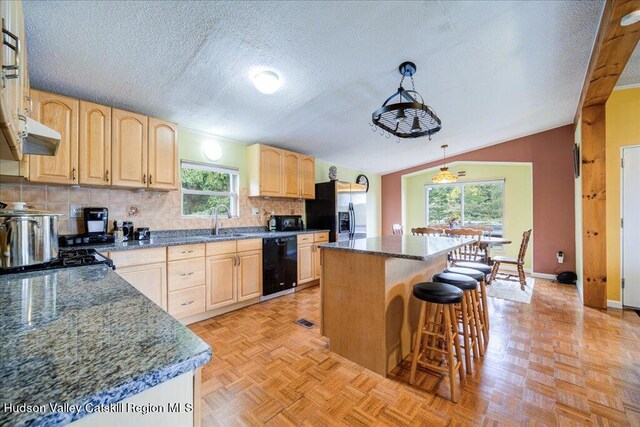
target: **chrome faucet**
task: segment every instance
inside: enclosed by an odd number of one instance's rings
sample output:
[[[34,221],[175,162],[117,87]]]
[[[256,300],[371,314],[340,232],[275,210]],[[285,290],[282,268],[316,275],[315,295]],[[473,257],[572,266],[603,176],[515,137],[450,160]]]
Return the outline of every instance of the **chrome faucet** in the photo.
[[[218,218],[219,209],[223,208],[226,209],[228,218],[231,218],[231,213],[229,209],[226,205],[219,205],[215,207],[214,207],[213,211],[214,215],[214,223],[213,230],[212,230],[214,235],[218,235],[219,231]]]

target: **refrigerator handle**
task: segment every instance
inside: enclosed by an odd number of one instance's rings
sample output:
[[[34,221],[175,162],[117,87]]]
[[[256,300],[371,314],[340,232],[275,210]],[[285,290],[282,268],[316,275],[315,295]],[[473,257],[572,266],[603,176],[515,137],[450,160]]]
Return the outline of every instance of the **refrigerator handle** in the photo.
[[[349,231],[351,235],[352,238],[355,233],[355,229],[356,227],[355,220],[356,220],[353,205],[350,201],[349,206],[350,223],[350,227]]]

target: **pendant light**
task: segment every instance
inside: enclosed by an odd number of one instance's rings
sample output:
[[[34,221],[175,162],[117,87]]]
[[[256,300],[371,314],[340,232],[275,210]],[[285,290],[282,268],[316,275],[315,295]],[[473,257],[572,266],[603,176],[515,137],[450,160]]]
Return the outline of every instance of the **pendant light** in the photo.
[[[372,121],[371,126],[374,133],[380,129],[381,136],[387,133],[387,139],[393,134],[399,138],[415,138],[423,136],[430,136],[441,129],[441,121],[433,110],[425,104],[422,96],[416,91],[413,76],[416,72],[416,65],[411,62],[403,62],[398,69],[402,76],[398,90],[388,98],[379,109],[372,113]],[[412,89],[408,90],[404,89],[403,84],[405,77],[411,78]],[[396,103],[390,103],[395,99]]]
[[[438,173],[432,178],[432,182],[438,184],[453,183],[458,181],[458,176],[454,174],[449,171],[446,165],[446,149],[449,145],[442,145],[441,147],[443,150],[443,165]]]

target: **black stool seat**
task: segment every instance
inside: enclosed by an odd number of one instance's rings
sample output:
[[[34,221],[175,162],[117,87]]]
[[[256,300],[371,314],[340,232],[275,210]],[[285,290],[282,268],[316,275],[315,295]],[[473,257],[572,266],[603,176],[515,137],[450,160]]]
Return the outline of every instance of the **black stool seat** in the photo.
[[[472,290],[477,288],[478,282],[474,279],[468,276],[460,274],[454,273],[442,272],[434,275],[432,279],[435,282],[446,283],[454,286],[459,288],[464,291],[465,290]]]
[[[463,297],[463,292],[457,287],[443,283],[425,282],[414,285],[413,290],[413,295],[419,299],[427,302],[439,304],[456,304],[461,302]]]
[[[483,272],[485,274],[491,274],[492,270],[492,267],[488,265],[480,263],[472,262],[456,262],[454,263],[456,267],[469,268]]]
[[[472,278],[477,281],[485,280],[485,274],[480,271],[473,269],[454,266],[455,267],[449,267],[444,270],[445,273],[455,273],[464,275]]]

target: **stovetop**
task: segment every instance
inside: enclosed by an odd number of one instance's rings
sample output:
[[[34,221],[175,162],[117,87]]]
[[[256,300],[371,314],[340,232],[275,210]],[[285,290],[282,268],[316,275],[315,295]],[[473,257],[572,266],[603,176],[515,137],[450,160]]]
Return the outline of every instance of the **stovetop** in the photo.
[[[58,253],[58,258],[52,261],[46,263],[20,267],[15,267],[0,269],[0,275],[7,274],[46,270],[79,266],[103,264],[115,269],[113,261],[93,249],[61,249]]]

